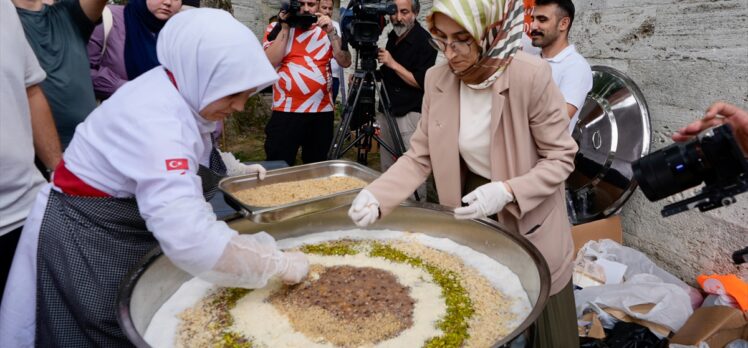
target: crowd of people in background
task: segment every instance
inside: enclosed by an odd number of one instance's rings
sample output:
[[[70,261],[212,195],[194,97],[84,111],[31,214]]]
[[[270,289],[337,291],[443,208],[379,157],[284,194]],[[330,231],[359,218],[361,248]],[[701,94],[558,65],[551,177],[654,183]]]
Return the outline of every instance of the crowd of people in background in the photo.
[[[269,234],[240,235],[218,220],[207,203],[222,176],[250,174],[263,178],[266,170],[260,165],[243,165],[230,154],[218,152],[214,135],[220,121],[240,110],[251,95],[272,85],[272,115],[265,127],[265,159],[295,165],[298,151],[304,164],[326,160],[333,137],[335,106],[352,59],[343,29],[333,18],[333,0],[299,0],[301,15],[316,15],[316,22],[307,27],[290,24],[288,6],[271,18],[261,41],[228,13],[218,10],[182,11],[200,5],[194,0],[129,0],[126,5],[108,5],[106,0],[0,0],[0,50],[3,54],[0,82],[0,281],[0,346],[120,344],[127,341],[116,323],[114,301],[118,282],[143,254],[157,245],[180,269],[225,286],[262,287],[271,275],[295,284],[307,274],[308,264],[304,254],[281,252]],[[348,214],[361,227],[375,222],[416,191],[421,199],[427,197],[423,183],[433,173],[440,204],[453,208],[457,219],[490,217],[529,238],[547,259],[553,281],[550,302],[540,319],[536,340],[541,346],[576,345],[576,324],[571,283],[572,248],[564,199],[564,182],[573,169],[577,146],[570,135],[592,84],[591,67],[568,40],[576,12],[572,0],[535,0],[534,11],[525,11],[528,1],[498,0],[435,0],[425,23],[418,23],[419,0],[394,0],[398,11],[389,17],[392,27],[385,46],[376,51],[380,71],[398,133],[390,130],[382,108],[376,116],[383,140],[401,136],[407,151],[399,159],[382,152],[381,167],[384,174],[356,197]],[[708,127],[730,123],[744,152],[748,154],[748,112],[720,101],[709,108],[704,118],[677,131],[672,139],[684,142]],[[434,64],[441,52],[447,63]]]
[[[266,137],[264,146],[267,161],[282,160],[289,165],[295,165],[297,154],[301,149],[301,158],[303,163],[311,163],[325,160],[333,138],[334,108],[332,97],[332,64],[333,60],[342,67],[351,66],[351,57],[347,44],[343,42],[340,33],[329,16],[320,12],[320,0],[299,0],[299,15],[317,15],[316,24],[306,28],[292,27],[287,21],[290,15],[287,10],[281,10],[278,16],[279,21],[268,25],[263,38],[263,44],[267,56],[273,66],[277,69],[280,79],[273,87],[272,115],[265,128]]]
[[[104,8],[102,23],[96,26],[87,44],[87,50],[89,59],[91,76],[96,97],[100,100],[107,99],[126,82],[159,65],[156,55],[156,39],[167,20],[180,11],[182,4],[182,0],[131,0],[125,5],[108,5]]]

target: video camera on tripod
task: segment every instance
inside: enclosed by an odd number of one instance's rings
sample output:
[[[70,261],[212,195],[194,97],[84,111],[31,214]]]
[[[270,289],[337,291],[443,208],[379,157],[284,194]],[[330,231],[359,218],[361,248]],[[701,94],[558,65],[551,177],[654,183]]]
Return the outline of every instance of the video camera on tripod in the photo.
[[[397,11],[397,7],[392,0],[353,0],[348,4],[347,11],[352,12],[352,16],[343,18],[342,23],[342,29],[347,40],[359,53],[361,57],[361,68],[364,70],[376,70],[377,42],[386,24],[386,15],[394,15]]]
[[[354,147],[358,148],[357,162],[367,164],[368,153],[371,149],[372,141],[376,141],[383,149],[395,157],[399,157],[404,152],[405,146],[401,137],[396,123],[390,113],[390,102],[382,81],[376,70],[378,49],[377,43],[386,23],[386,16],[397,13],[397,7],[392,0],[351,0],[341,20],[341,27],[344,39],[357,50],[356,63],[356,70],[353,76],[341,121],[337,129],[328,155],[328,159],[338,159],[349,150]],[[374,123],[377,100],[377,93],[388,126],[392,131],[392,141],[388,143],[382,140],[378,134],[378,126]],[[356,134],[351,136],[351,130]]]

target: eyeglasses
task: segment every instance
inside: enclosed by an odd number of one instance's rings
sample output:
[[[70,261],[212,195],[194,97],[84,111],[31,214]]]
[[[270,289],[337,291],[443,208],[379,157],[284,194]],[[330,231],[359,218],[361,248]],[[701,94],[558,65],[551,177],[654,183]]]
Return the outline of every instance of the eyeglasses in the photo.
[[[428,42],[436,49],[440,51],[445,52],[448,45],[456,54],[465,54],[470,52],[470,46],[474,41],[473,37],[462,41],[455,41],[449,42],[432,36]]]

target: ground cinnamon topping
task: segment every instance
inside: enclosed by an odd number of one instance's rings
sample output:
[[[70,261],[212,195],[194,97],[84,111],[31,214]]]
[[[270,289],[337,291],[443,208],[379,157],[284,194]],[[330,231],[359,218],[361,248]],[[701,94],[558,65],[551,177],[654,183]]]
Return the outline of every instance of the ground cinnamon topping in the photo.
[[[284,288],[271,296],[268,300],[283,312],[288,312],[294,328],[310,337],[322,336],[327,340],[336,344],[346,346],[377,342],[394,336],[412,325],[414,302],[407,287],[401,285],[393,274],[384,270],[368,267],[332,266],[313,274],[312,281],[307,281],[297,286]],[[346,339],[335,339],[341,335]]]

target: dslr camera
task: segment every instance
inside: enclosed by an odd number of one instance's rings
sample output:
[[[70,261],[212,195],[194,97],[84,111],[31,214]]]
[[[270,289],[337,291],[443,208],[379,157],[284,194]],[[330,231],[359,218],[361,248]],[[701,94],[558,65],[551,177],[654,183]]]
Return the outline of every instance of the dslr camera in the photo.
[[[662,209],[661,214],[665,217],[697,207],[702,212],[729,205],[735,202],[735,195],[748,191],[748,163],[735,139],[731,127],[726,124],[704,131],[698,136],[685,143],[675,143],[641,158],[634,162],[632,166],[634,176],[646,197],[651,201],[656,201],[704,183],[704,186],[697,195],[666,206]]]
[[[290,27],[299,28],[305,30],[309,29],[317,20],[317,17],[313,14],[304,14],[300,13],[301,6],[298,0],[290,0],[290,2],[282,4],[282,9],[286,11],[288,15],[285,21]]]

